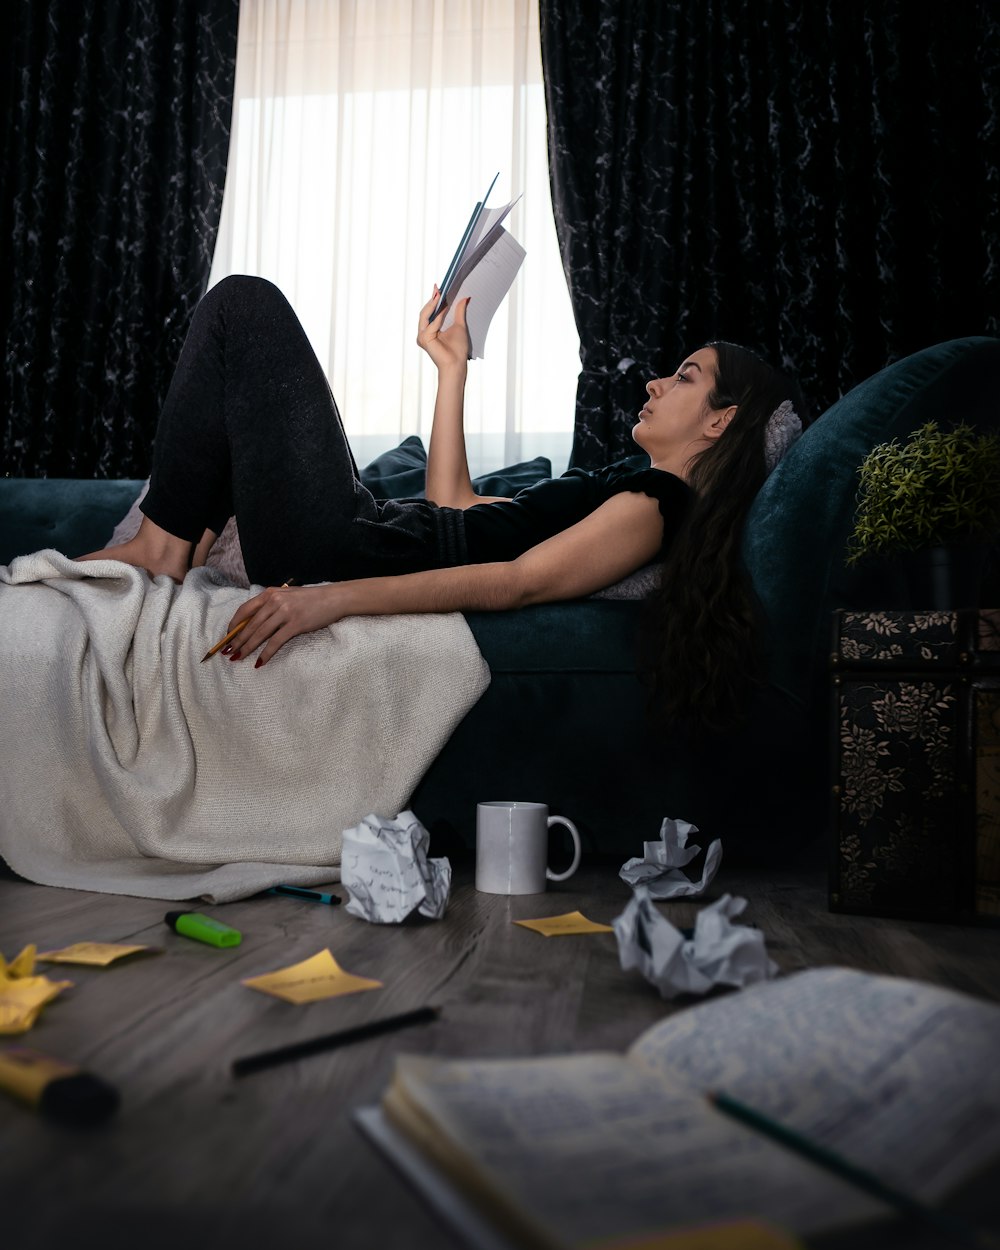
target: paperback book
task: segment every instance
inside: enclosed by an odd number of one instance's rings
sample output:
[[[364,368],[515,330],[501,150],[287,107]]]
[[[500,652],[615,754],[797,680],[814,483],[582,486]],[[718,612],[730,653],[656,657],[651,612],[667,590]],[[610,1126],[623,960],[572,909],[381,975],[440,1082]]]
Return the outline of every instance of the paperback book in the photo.
[[[477,203],[446,273],[439,286],[440,297],[432,315],[437,315],[444,303],[450,307],[444,322],[444,329],[453,323],[455,306],[463,299],[470,297],[467,313],[470,359],[482,359],[488,329],[499,306],[508,292],[524,260],[526,252],[502,224],[520,197],[498,208],[486,209],[486,203],[499,175],[495,175],[482,201]]]

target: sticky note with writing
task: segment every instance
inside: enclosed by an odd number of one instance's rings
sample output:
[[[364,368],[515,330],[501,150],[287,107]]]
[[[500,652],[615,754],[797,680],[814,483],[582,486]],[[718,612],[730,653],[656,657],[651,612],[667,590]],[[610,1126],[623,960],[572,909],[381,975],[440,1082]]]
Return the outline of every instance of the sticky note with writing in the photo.
[[[382,988],[382,982],[353,975],[343,970],[327,948],[304,961],[274,972],[243,980],[242,984],[296,1004],[306,1003],[361,991]]]
[[[609,932],[613,931],[611,926],[597,923],[589,920],[579,910],[557,916],[515,921],[514,923],[533,930],[545,936],[567,935],[588,933]]]
[[[40,953],[36,958],[49,962],[66,963],[99,966],[106,966],[127,956],[142,952],[153,953],[160,953],[160,948],[143,945],[132,945],[83,941],[56,950]]]

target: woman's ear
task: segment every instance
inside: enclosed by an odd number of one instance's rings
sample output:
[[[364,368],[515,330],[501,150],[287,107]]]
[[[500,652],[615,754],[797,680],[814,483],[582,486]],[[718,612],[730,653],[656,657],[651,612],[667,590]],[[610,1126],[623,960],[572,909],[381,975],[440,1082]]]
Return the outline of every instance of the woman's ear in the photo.
[[[719,437],[726,429],[737,411],[737,405],[732,405],[725,409],[717,410],[711,413],[705,433],[707,437],[714,439]]]

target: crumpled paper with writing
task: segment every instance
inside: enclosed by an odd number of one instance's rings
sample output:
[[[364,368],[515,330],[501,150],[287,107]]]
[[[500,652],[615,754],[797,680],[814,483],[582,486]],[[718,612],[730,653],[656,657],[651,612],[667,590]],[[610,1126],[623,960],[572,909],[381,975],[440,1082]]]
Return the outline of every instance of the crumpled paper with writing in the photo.
[[[345,910],[354,916],[379,924],[400,923],[413,912],[432,919],[440,919],[444,914],[450,894],[451,866],[447,858],[428,859],[429,835],[413,812],[406,810],[392,820],[370,814],[358,825],[343,834],[341,881],[350,895]]]
[[[659,842],[644,842],[644,855],[627,861],[620,870],[620,877],[634,887],[642,884],[647,886],[652,897],[660,900],[701,894],[715,876],[722,858],[722,845],[719,839],[712,840],[707,850],[701,880],[696,883],[680,870],[700,853],[701,847],[697,845],[687,846],[688,834],[698,834],[698,827],[681,819],[665,818],[662,823]]]
[[[704,994],[716,985],[741,987],[773,977],[779,968],[767,955],[763,931],[744,925],[736,925],[731,922],[744,911],[748,900],[726,894],[699,912],[695,924],[693,937],[688,939],[656,909],[647,886],[639,885],[623,912],[613,922],[622,969],[637,968],[659,991],[663,998],[672,998],[682,994]]]

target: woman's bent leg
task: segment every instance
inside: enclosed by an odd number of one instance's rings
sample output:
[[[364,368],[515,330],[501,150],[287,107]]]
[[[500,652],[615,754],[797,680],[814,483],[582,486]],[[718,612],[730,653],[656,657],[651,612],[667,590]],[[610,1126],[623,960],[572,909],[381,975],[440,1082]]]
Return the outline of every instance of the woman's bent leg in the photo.
[[[207,293],[198,306],[165,401],[156,436],[150,490],[141,507],[146,516],[167,532],[194,544],[206,528],[218,532],[230,514],[236,514],[248,574],[253,582],[310,581],[334,578],[356,507],[358,473],[329,385],[298,320],[283,294],[272,284],[260,278],[228,277]]]

